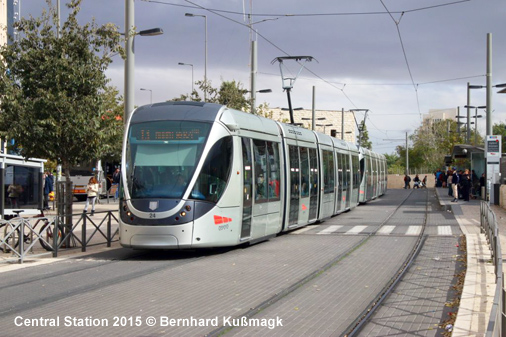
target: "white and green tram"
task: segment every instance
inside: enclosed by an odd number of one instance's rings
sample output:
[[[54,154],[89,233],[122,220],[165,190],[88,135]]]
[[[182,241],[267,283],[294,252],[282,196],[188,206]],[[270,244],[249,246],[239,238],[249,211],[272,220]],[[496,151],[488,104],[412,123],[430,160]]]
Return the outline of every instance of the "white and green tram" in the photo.
[[[231,109],[217,104],[198,102],[165,102],[138,107],[130,117],[124,139],[122,162],[122,190],[120,204],[120,241],[123,246],[140,249],[181,249],[240,245],[265,240],[280,233],[320,221],[355,207],[359,204],[360,186],[364,178],[360,168],[360,151],[356,146],[320,133]],[[376,188],[374,198],[385,192],[386,176],[377,173],[375,180],[380,188]]]

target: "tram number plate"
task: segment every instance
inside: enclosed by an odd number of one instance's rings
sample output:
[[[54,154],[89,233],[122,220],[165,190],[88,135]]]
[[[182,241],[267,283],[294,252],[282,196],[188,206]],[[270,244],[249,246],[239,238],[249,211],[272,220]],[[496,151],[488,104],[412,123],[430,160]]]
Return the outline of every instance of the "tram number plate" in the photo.
[[[156,213],[149,213],[149,218],[156,218]]]
[[[229,224],[224,224],[226,225],[221,225],[217,228],[219,228],[219,231],[226,230],[229,228]]]

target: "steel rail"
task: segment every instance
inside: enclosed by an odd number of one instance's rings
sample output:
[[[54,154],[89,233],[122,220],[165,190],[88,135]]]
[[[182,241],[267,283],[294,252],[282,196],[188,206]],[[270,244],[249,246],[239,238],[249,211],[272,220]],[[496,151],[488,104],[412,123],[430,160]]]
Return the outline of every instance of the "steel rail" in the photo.
[[[425,233],[428,215],[428,190],[426,190],[426,206],[423,224],[422,226],[423,230],[421,231],[415,244],[412,250],[402,265],[393,277],[370,303],[353,323],[349,325],[345,332],[340,336],[350,337],[355,336],[362,329],[369,319],[380,306],[382,303],[395,288],[406,272],[407,272],[423,246],[427,237],[424,233]]]

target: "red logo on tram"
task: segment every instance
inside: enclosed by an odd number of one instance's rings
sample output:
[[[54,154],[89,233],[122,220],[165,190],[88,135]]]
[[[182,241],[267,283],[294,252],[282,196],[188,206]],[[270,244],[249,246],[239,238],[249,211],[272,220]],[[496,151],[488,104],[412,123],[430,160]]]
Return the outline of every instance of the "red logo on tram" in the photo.
[[[215,225],[219,225],[220,224],[231,222],[232,220],[231,218],[225,217],[214,215],[214,219]]]

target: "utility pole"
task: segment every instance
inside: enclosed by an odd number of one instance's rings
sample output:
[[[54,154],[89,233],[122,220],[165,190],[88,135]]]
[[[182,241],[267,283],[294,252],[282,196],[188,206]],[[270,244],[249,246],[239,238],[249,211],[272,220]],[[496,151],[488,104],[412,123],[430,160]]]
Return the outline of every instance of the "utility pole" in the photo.
[[[315,124],[315,86],[313,86],[312,104],[312,129],[314,132]]]
[[[408,139],[408,132],[406,132],[406,175],[409,175],[409,156]]]
[[[344,140],[344,108],[342,108],[341,125],[341,139]]]

